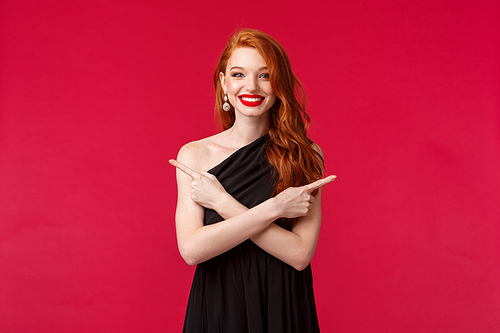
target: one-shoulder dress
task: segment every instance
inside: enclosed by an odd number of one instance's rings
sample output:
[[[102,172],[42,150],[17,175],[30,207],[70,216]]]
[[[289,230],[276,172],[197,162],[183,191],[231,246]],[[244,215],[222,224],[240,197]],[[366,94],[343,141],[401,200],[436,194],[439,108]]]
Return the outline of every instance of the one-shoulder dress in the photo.
[[[205,262],[197,265],[194,276],[186,313],[183,332],[190,333],[301,333],[319,332],[319,327],[313,290],[311,266],[299,271],[262,250],[249,239],[234,248]],[[246,207],[251,208],[270,198],[276,182],[271,167],[264,153],[264,148],[269,136],[266,135],[241,148],[208,172],[216,176],[227,192]],[[208,225],[223,221],[222,217],[213,210],[205,209],[204,225]]]

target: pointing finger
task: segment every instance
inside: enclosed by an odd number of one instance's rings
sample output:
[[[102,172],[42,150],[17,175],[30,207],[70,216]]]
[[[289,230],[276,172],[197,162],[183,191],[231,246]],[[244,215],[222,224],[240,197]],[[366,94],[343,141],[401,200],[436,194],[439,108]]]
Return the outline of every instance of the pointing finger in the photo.
[[[335,180],[337,176],[336,175],[332,175],[316,181],[305,186],[310,194],[312,192],[317,189]]]
[[[187,166],[179,162],[174,159],[170,159],[172,160],[169,160],[169,163],[189,176],[193,179],[194,178],[200,174]]]

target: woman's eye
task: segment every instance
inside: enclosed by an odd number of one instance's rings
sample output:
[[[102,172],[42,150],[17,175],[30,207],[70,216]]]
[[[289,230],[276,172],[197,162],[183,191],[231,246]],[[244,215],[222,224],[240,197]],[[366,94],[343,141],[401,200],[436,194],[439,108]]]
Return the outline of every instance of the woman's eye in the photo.
[[[234,73],[232,74],[231,75],[231,76],[236,77],[243,77],[243,74],[241,73]]]
[[[266,74],[261,74],[260,77],[265,79],[269,79],[269,73],[264,73]]]

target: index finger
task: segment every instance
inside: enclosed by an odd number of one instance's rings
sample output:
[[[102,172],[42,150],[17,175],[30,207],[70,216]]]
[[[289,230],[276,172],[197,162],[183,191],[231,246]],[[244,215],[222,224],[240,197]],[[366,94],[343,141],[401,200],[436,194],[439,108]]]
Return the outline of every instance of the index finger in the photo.
[[[193,178],[200,174],[187,166],[178,161],[174,159],[170,159],[172,160],[169,160],[169,163],[186,174],[192,178]]]
[[[305,186],[309,192],[309,193],[314,191],[314,190],[318,189],[327,184],[335,180],[337,176],[336,175],[332,175],[316,181]]]

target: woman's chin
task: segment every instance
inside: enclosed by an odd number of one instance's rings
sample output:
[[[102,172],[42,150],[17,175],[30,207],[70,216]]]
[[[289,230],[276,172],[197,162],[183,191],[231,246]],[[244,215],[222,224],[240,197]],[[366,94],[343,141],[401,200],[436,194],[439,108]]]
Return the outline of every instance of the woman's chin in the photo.
[[[267,114],[268,112],[269,111],[265,109],[260,107],[243,107],[236,109],[235,112],[238,113],[243,116],[248,117],[260,117]]]

